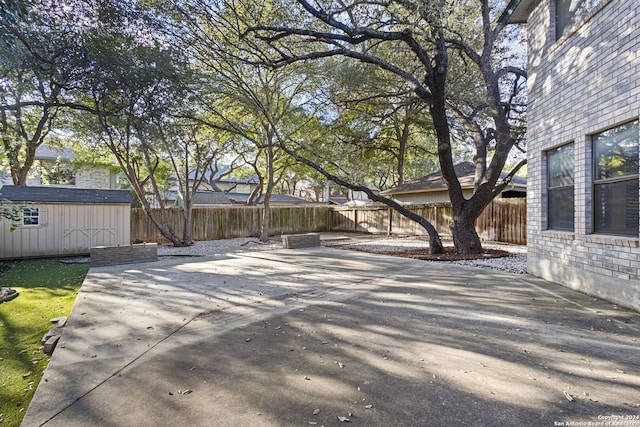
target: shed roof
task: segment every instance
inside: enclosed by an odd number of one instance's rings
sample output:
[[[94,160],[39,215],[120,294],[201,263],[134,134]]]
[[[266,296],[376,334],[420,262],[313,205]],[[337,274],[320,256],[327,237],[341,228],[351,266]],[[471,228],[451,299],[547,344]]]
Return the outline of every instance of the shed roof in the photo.
[[[382,194],[400,194],[422,192],[429,192],[447,190],[441,171],[438,171],[388,190]],[[453,166],[462,188],[474,189],[475,169],[475,165],[470,162],[464,162]],[[511,187],[518,187],[524,191],[526,187],[527,180],[525,178],[514,176],[511,182]],[[503,172],[500,178],[504,178],[508,175]]]
[[[63,203],[111,204],[131,204],[131,196],[128,190],[83,189],[79,188],[51,187],[32,187],[5,185],[0,190],[0,199],[5,199],[16,202],[40,202]]]

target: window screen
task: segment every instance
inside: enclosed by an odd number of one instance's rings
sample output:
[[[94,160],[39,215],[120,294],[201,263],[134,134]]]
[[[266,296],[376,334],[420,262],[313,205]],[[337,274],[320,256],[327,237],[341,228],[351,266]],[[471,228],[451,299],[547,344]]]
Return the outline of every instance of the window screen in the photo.
[[[548,229],[574,231],[574,144],[568,144],[551,150],[547,154],[547,184]]]
[[[638,121],[634,121],[593,136],[594,170],[594,190],[593,194],[594,214],[594,231],[598,233],[637,236],[639,232],[639,195],[640,189],[638,177],[640,172],[639,157],[639,134]]]

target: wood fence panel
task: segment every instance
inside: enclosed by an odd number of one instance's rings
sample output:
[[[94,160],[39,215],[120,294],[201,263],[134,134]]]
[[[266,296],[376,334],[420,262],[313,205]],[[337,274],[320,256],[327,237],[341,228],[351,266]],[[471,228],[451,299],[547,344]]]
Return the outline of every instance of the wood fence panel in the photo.
[[[489,205],[478,219],[476,223],[476,228],[482,239],[519,244],[526,244],[526,199],[515,199],[496,199]]]
[[[415,235],[427,235],[426,231],[418,224],[385,206],[352,207],[308,205],[304,206],[272,207],[270,218],[270,233],[274,235],[300,233],[326,230],[348,232],[366,232],[376,234]],[[194,208],[192,214],[191,237],[194,241],[259,236],[262,218],[262,207],[233,206],[223,207]],[[526,199],[495,199],[485,210],[476,223],[478,233],[483,241],[494,241],[518,244],[526,244]],[[452,220],[452,207],[448,204],[439,203],[435,204],[410,206],[410,210],[428,219],[442,236],[450,237],[449,225]],[[131,238],[133,242],[149,242],[166,243],[167,239],[163,237],[142,209],[131,209]],[[170,222],[175,230],[181,230],[184,219],[182,208],[171,208],[166,211]]]
[[[329,215],[329,227],[331,231],[367,232],[377,234],[412,235],[426,235],[427,233],[419,224],[386,207],[338,207],[330,208]],[[526,199],[495,199],[485,210],[476,223],[476,229],[482,240],[519,244],[526,244]],[[425,218],[432,223],[441,236],[450,237],[451,233],[449,226],[452,222],[453,214],[450,204],[444,203],[408,206],[409,210]]]
[[[192,209],[191,230],[191,239],[197,241],[259,236],[262,222],[263,207],[243,206],[223,207],[197,207]],[[286,233],[297,233],[319,231],[328,229],[328,206],[305,206],[283,207],[277,206],[271,208],[270,223],[270,232],[275,235]],[[163,237],[143,209],[136,208],[131,210],[131,238],[133,242],[168,243],[167,239]],[[183,209],[178,207],[166,209],[169,222],[174,230],[182,230],[184,219]],[[159,209],[155,212],[160,214]]]

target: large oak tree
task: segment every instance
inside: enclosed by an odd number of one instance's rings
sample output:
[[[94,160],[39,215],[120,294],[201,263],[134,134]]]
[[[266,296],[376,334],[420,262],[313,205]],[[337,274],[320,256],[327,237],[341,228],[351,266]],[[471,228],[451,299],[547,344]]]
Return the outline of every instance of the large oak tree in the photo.
[[[66,3],[49,0],[36,0],[28,2],[5,1],[0,6],[0,135],[2,160],[7,162],[14,185],[26,186],[29,173],[34,164],[36,151],[50,136],[62,114],[71,109],[85,108],[75,101],[85,65],[85,55],[79,43],[84,29],[80,23],[88,18],[80,1],[70,0]]]
[[[395,1],[373,2],[358,0],[346,1],[298,0],[293,2],[301,17],[284,20],[278,25],[245,22],[245,35],[254,55],[247,60],[265,61],[276,67],[284,67],[300,62],[340,56],[374,65],[404,81],[427,106],[436,133],[439,165],[448,189],[453,210],[452,232],[456,250],[460,253],[477,253],[481,251],[481,242],[475,230],[475,222],[484,209],[506,186],[519,167],[514,168],[505,180],[500,177],[513,147],[520,141],[515,122],[521,115],[524,71],[505,62],[504,45],[506,38],[505,27],[494,20],[502,3],[486,0],[446,1]],[[465,197],[454,167],[453,145],[458,137],[473,145],[476,168],[474,193],[469,199]],[[442,244],[436,230],[421,221],[429,233],[432,253],[442,251]],[[391,201],[378,197],[371,197],[393,207]],[[311,160],[298,155],[299,159],[318,166]],[[227,4],[239,11],[237,1]],[[467,92],[454,84],[464,82]]]

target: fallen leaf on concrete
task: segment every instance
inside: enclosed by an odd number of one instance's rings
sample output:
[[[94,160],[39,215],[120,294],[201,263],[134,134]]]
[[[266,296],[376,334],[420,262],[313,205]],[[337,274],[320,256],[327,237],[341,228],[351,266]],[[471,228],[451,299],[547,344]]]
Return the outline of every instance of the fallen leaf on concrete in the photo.
[[[317,415],[322,411],[318,408],[313,411],[313,415]]]
[[[365,409],[370,409],[374,406],[372,405],[368,404],[370,405],[365,405]]]
[[[338,416],[339,417],[337,417],[339,421],[344,422],[350,422],[350,418]]]
[[[304,378],[306,380],[310,380],[310,378],[309,377],[305,375]]]
[[[563,392],[563,393],[567,400],[572,401],[576,400],[568,393],[569,392],[563,391]]]
[[[179,389],[178,394],[184,395],[187,395],[192,393],[192,390],[180,390]]]
[[[627,406],[631,407],[636,408],[640,407],[640,403],[631,403],[625,402],[624,405]]]

